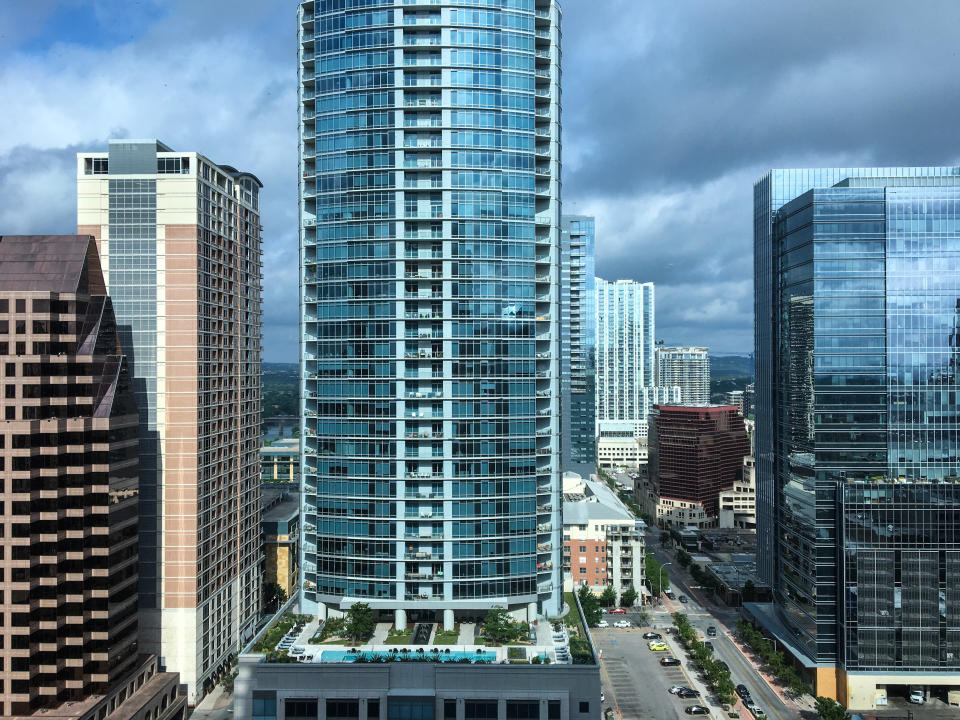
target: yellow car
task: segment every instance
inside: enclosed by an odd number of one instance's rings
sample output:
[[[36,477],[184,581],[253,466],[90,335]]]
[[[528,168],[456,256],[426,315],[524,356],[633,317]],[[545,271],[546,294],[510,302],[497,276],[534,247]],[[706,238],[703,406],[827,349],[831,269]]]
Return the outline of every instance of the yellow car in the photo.
[[[670,649],[667,644],[661,641],[652,641],[648,643],[648,648],[652,651],[666,651]]]

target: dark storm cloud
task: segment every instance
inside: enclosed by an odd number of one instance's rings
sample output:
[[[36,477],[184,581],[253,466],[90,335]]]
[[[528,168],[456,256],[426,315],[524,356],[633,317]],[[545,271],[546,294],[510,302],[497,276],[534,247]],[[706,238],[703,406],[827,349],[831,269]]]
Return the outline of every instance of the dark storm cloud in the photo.
[[[951,164],[960,156],[954,120],[960,110],[960,63],[955,36],[960,23],[960,2],[933,0],[909,4],[871,0],[780,2],[615,2],[564,2],[564,210],[598,215],[597,274],[608,279],[627,278],[657,283],[657,334],[668,342],[695,342],[726,351],[752,349],[752,181],[772,167]]]
[[[608,280],[623,277],[657,282],[657,335],[667,341],[706,344],[720,351],[752,348],[752,182],[770,167],[877,164],[945,164],[957,161],[956,124],[960,103],[956,32],[960,24],[958,0],[807,0],[803,2],[700,0],[563,0],[563,208],[598,216],[597,273]],[[292,0],[152,0],[123,4],[122,22],[116,22],[117,3],[110,0],[38,0],[28,5],[0,2],[0,101],[17,112],[0,115],[0,232],[73,232],[75,227],[75,151],[104,148],[108,137],[154,137],[254,172],[263,180],[265,359],[279,361],[297,359],[296,1]]]

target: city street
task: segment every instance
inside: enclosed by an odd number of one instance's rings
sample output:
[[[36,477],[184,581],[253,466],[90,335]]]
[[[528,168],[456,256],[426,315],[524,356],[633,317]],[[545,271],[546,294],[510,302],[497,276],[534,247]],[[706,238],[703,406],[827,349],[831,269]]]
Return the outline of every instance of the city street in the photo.
[[[747,686],[753,698],[772,720],[792,720],[800,716],[796,710],[787,707],[777,694],[772,690],[756,669],[729,639],[729,634],[735,630],[735,622],[739,615],[737,609],[705,602],[703,593],[691,585],[691,581],[683,576],[675,562],[660,549],[658,539],[654,536],[658,534],[655,529],[647,534],[648,549],[659,562],[672,562],[669,568],[671,587],[676,596],[686,595],[688,603],[665,600],[663,605],[651,614],[658,627],[671,625],[670,615],[674,612],[686,613],[691,624],[705,636],[707,627],[711,625],[716,626],[717,634],[716,638],[704,638],[711,641],[715,648],[715,657],[727,663],[731,671],[731,678],[735,685],[741,683]],[[749,717],[749,712],[743,709],[742,716]]]

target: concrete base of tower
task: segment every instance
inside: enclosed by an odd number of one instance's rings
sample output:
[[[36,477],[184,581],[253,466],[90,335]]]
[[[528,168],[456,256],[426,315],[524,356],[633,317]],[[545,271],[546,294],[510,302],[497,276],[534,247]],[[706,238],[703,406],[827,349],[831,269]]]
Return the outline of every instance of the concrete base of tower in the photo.
[[[527,609],[526,618],[527,622],[535,622],[537,619],[538,613],[537,611],[538,607],[536,602],[532,602],[528,604]]]
[[[395,627],[398,629],[406,629],[407,625],[407,617],[406,610],[399,608],[395,610]]]
[[[454,610],[448,608],[443,611],[443,622],[444,630],[451,631],[455,629],[455,615]]]

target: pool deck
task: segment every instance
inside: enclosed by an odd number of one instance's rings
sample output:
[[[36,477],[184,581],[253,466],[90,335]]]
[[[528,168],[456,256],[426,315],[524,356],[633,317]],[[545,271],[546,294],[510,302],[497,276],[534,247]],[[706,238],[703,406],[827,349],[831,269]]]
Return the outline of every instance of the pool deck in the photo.
[[[461,657],[480,657],[493,663],[507,663],[508,645],[497,647],[470,645],[415,646],[407,645],[315,645],[303,644],[305,651],[300,662],[322,663],[335,662],[353,662],[353,659],[331,659],[340,654],[349,655],[353,649],[366,653],[379,653],[387,656],[396,655],[401,662],[408,657],[412,659],[422,654],[430,657],[435,649],[442,655]],[[525,648],[528,661],[535,655],[550,657],[551,664],[557,662],[555,646],[519,646]],[[326,653],[332,653],[324,659],[320,658]],[[440,662],[455,662],[455,660],[443,660]],[[491,653],[495,655],[495,659],[490,658]],[[408,651],[401,653],[401,648]],[[417,651],[422,648],[423,654]]]

